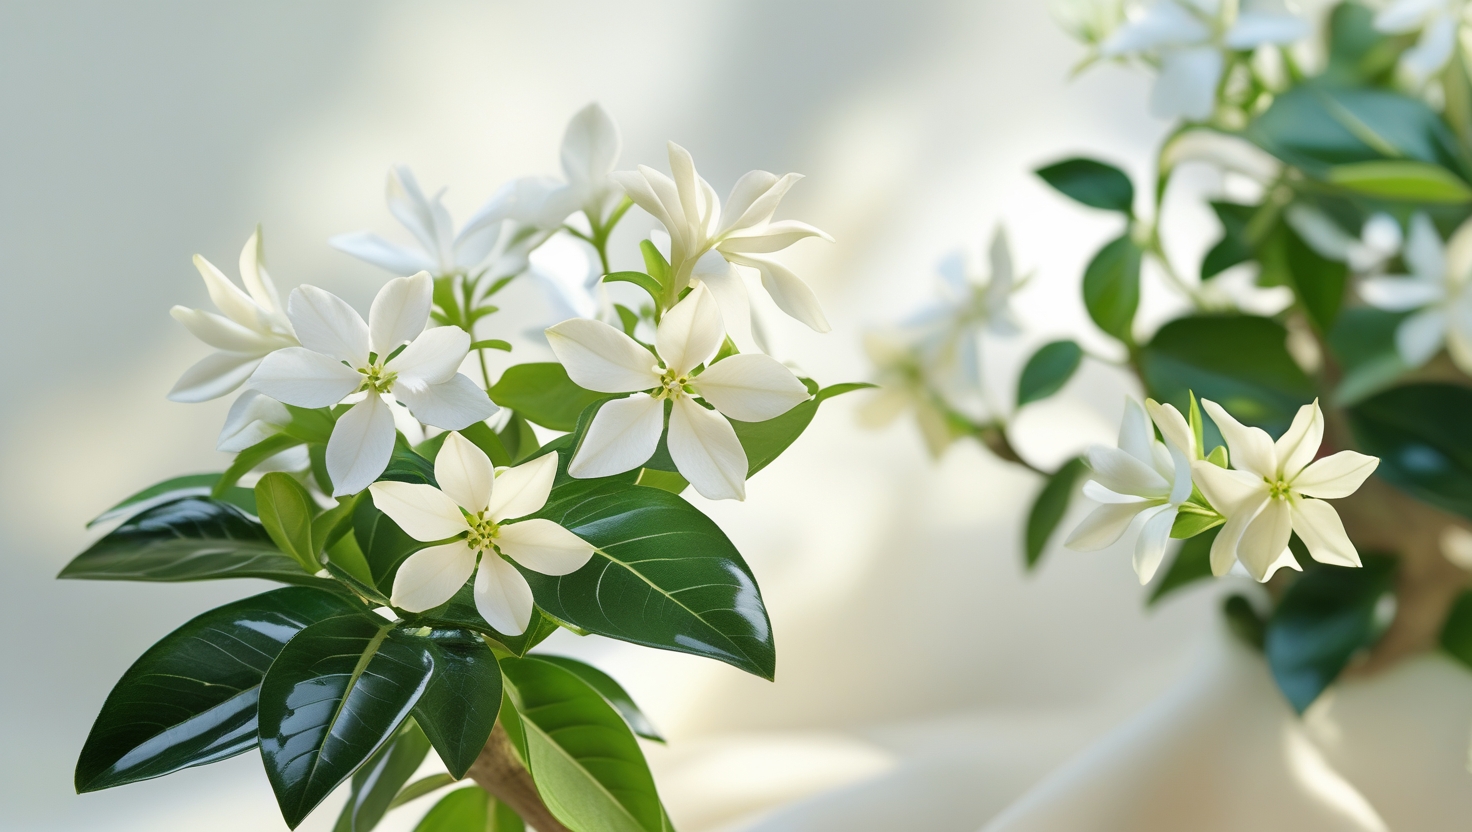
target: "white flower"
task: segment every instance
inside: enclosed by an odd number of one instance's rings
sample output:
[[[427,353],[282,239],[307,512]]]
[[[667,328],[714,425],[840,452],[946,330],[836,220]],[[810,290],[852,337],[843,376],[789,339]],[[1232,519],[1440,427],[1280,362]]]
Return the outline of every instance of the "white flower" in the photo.
[[[878,388],[861,406],[858,413],[860,425],[875,429],[887,426],[907,410],[913,409],[927,447],[933,457],[938,458],[955,439],[956,435],[932,385],[928,362],[910,334],[902,330],[866,333],[863,342],[864,348],[877,371],[876,381]]]
[[[1054,0],[1050,4],[1050,10],[1060,26],[1072,36],[1089,45],[1096,45],[1108,38],[1124,20],[1124,0]]]
[[[1404,34],[1420,30],[1421,34],[1416,44],[1402,53],[1399,65],[1414,86],[1422,86],[1443,68],[1455,52],[1458,30],[1464,19],[1465,0],[1395,0],[1377,13],[1374,23],[1376,29],[1387,34]]]
[[[1122,26],[1100,45],[1100,55],[1111,59],[1136,54],[1157,64],[1159,73],[1151,95],[1151,111],[1159,117],[1204,120],[1213,113],[1217,89],[1226,65],[1224,53],[1249,50],[1265,44],[1288,44],[1306,37],[1311,32],[1307,22],[1287,12],[1280,0],[1241,0],[1240,4],[1231,0],[1157,0],[1139,15]]]
[[[292,326],[284,314],[276,289],[261,261],[261,235],[258,228],[242,249],[239,262],[244,292],[201,256],[195,255],[193,262],[204,281],[211,300],[223,315],[175,305],[170,314],[199,339],[219,350],[187,369],[168,395],[169,399],[182,402],[200,402],[220,397],[238,388],[254,371],[264,357],[273,351],[298,345]]]
[[[1199,162],[1213,165],[1223,170],[1241,174],[1265,186],[1278,177],[1284,165],[1277,159],[1242,137],[1205,127],[1198,127],[1182,131],[1168,141],[1161,154],[1160,166],[1163,172],[1186,162]]]
[[[1409,276],[1368,278],[1359,285],[1360,294],[1368,304],[1390,311],[1415,311],[1401,322],[1396,331],[1397,350],[1404,362],[1412,368],[1426,364],[1445,344],[1453,361],[1465,372],[1472,372],[1472,279],[1472,222],[1463,223],[1445,246],[1430,219],[1423,213],[1412,216],[1403,258],[1410,272]]]
[[[598,411],[569,466],[570,475],[581,478],[611,476],[640,466],[654,454],[664,431],[664,401],[671,401],[667,449],[677,469],[702,495],[710,499],[743,499],[748,460],[727,418],[756,422],[775,418],[808,398],[806,387],[780,363],[764,354],[736,354],[696,371],[716,354],[725,338],[719,310],[711,292],[700,285],[665,314],[656,329],[655,354],[620,331],[602,322],[586,319],[567,320],[546,330],[550,346],[574,383],[595,392],[635,394],[605,403]],[[695,400],[696,395],[715,408],[711,411]]]
[[[541,510],[548,500],[557,469],[557,454],[550,453],[516,467],[496,472],[485,453],[457,433],[449,434],[435,459],[435,476],[439,486],[388,481],[370,485],[374,505],[414,539],[425,542],[455,539],[411,554],[396,573],[390,603],[409,612],[422,612],[447,602],[475,572],[473,600],[482,617],[497,631],[517,636],[527,629],[534,602],[529,584],[508,558],[535,572],[555,576],[569,574],[587,564],[595,547],[548,519],[530,519],[509,522]]]
[[[1286,211],[1287,222],[1308,245],[1324,258],[1347,263],[1352,271],[1359,274],[1369,274],[1381,271],[1387,262],[1400,252],[1403,240],[1400,227],[1394,218],[1384,213],[1375,213],[1366,220],[1359,239],[1350,236],[1322,211],[1302,204],[1295,204]]]
[[[233,403],[228,413],[217,442],[217,451],[237,453],[271,436],[281,432],[281,428],[291,422],[291,415],[284,405],[254,389],[246,389]]]
[[[1289,429],[1275,443],[1263,429],[1241,425],[1216,403],[1204,399],[1202,404],[1226,440],[1233,469],[1222,468],[1203,459],[1191,465],[1196,484],[1209,503],[1227,519],[1213,543],[1210,556],[1213,573],[1219,577],[1231,569],[1234,560],[1241,562],[1257,581],[1266,581],[1279,567],[1300,568],[1288,547],[1291,533],[1296,532],[1317,562],[1357,568],[1362,563],[1334,508],[1324,500],[1350,496],[1377,467],[1379,459],[1351,451],[1342,451],[1315,461],[1323,436],[1323,418],[1317,402],[1301,407]]]
[[[736,182],[723,208],[713,188],[697,174],[691,155],[673,141],[667,146],[673,178],[641,164],[636,172],[617,172],[611,175],[634,202],[662,223],[670,236],[670,259],[673,297],[693,282],[703,283],[714,293],[729,327],[744,329],[750,308],[745,284],[735,265],[758,270],[764,288],[782,311],[819,332],[828,332],[829,325],[812,290],[787,268],[762,255],[780,251],[807,237],[832,238],[812,226],[792,220],[775,221],[771,219],[782,197],[801,176],[793,172],[779,177],[765,171],[750,171]]]
[[[276,351],[264,360],[251,379],[251,387],[281,402],[304,408],[329,407],[358,392],[366,395],[338,418],[326,449],[326,465],[337,497],[358,492],[374,481],[387,466],[395,440],[394,419],[384,395],[403,403],[420,422],[448,430],[462,429],[495,413],[497,408],[471,379],[457,372],[468,351],[471,337],[457,326],[424,330],[429,318],[433,280],[427,272],[390,280],[375,297],[367,324],[344,300],[313,286],[301,286],[289,296],[288,314],[304,346]]]
[[[1148,583],[1159,568],[1180,507],[1192,494],[1191,465],[1197,454],[1194,436],[1184,417],[1172,406],[1147,401],[1150,415],[1133,399],[1128,399],[1116,449],[1095,444],[1087,453],[1093,474],[1082,490],[1087,497],[1101,503],[1071,534],[1064,545],[1078,551],[1094,551],[1114,544],[1138,517],[1145,519],[1135,544],[1134,567],[1141,584]],[[1156,440],[1151,417],[1166,441]]]

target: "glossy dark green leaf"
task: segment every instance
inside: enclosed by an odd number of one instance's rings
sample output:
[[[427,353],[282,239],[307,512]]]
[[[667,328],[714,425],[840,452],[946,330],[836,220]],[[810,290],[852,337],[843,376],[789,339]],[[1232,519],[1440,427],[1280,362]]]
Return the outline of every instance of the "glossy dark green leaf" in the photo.
[[[1191,584],[1212,577],[1209,555],[1211,546],[1219,530],[1213,529],[1184,540],[1178,548],[1170,566],[1156,582],[1148,597],[1147,606],[1153,606],[1166,596]]]
[[[1140,295],[1140,273],[1142,252],[1127,233],[1105,245],[1094,257],[1086,268],[1083,280],[1083,296],[1086,308],[1094,322],[1105,332],[1126,343],[1133,343],[1132,326]]]
[[[217,481],[212,491],[212,496],[218,499],[230,488],[236,485],[243,476],[271,457],[285,450],[304,444],[301,440],[284,433],[270,436],[238,453],[235,459]]]
[[[279,549],[295,558],[305,571],[313,572],[320,567],[314,542],[312,523],[318,508],[308,492],[289,474],[282,472],[272,472],[264,475],[254,489],[262,526]]]
[[[1059,340],[1047,344],[1037,350],[1024,367],[1019,378],[1017,397],[1017,407],[1049,397],[1059,391],[1072,376],[1081,363],[1083,352],[1077,343],[1071,340]]]
[[[395,446],[385,471],[380,475],[379,480],[395,481],[416,484],[438,485],[434,473],[433,462],[415,452],[401,439]]]
[[[583,662],[567,657],[539,654],[534,658],[554,664],[576,675],[605,698],[624,719],[635,734],[646,739],[663,743],[664,739],[619,683],[606,673]]]
[[[413,710],[414,716],[450,773],[457,778],[463,777],[486,743],[495,722],[502,698],[502,676],[495,657],[490,648],[472,632],[449,630],[434,632],[427,636],[428,646],[434,665],[431,682]]]
[[[554,577],[524,570],[539,607],[554,618],[593,633],[648,646],[714,658],[770,680],[775,672],[775,653],[770,624],[755,579],[735,547],[714,522],[678,496],[656,489],[616,483],[572,484],[554,488],[548,504],[537,516],[550,518],[598,548],[588,565],[570,575]]]
[[[1245,596],[1238,594],[1233,594],[1223,600],[1222,612],[1229,631],[1247,645],[1259,651],[1263,649],[1267,623]]]
[[[369,832],[378,825],[400,791],[425,759],[431,745],[425,734],[413,720],[405,720],[391,739],[386,743],[360,768],[353,774],[350,794],[339,815],[333,832]]]
[[[1385,599],[1392,597],[1395,571],[1394,558],[1365,554],[1361,569],[1314,565],[1288,587],[1267,625],[1264,647],[1269,666],[1282,692],[1300,714],[1332,683],[1356,652],[1373,645],[1389,622],[1383,614]]]
[[[312,550],[314,557],[334,546],[340,539],[352,533],[352,516],[361,494],[337,499],[339,504],[323,512],[313,519],[311,524]]]
[[[1257,211],[1257,206],[1219,201],[1212,201],[1211,205],[1223,227],[1223,238],[1209,250],[1202,263],[1200,272],[1201,280],[1207,280],[1234,266],[1252,259],[1253,247],[1247,236],[1248,226]]]
[[[1472,670],[1472,591],[1464,591],[1457,598],[1451,608],[1441,631],[1439,641],[1442,648],[1468,668]]]
[[[1294,291],[1309,319],[1322,334],[1331,330],[1343,302],[1348,273],[1347,265],[1327,259],[1312,249],[1294,231],[1285,228],[1286,238],[1286,260]]]
[[[166,775],[185,768],[217,761],[251,749],[257,744],[256,707],[259,685],[270,664],[288,640],[305,626],[337,616],[361,614],[363,608],[341,595],[304,587],[287,587],[238,601],[199,615],[154,644],[126,671],[106,700],[83,747],[76,769],[75,784],[78,792],[93,791]]]
[[[1139,359],[1149,394],[1158,401],[1171,403],[1184,413],[1189,406],[1189,394],[1193,389],[1199,398],[1213,400],[1244,423],[1262,428],[1277,436],[1288,427],[1299,406],[1312,402],[1315,392],[1311,382],[1290,356],[1286,348],[1287,332],[1282,326],[1268,319],[1242,315],[1186,317],[1167,323],[1141,351]],[[1221,444],[1211,426],[1207,444],[1211,447]]]
[[[533,456],[540,447],[540,442],[529,421],[519,413],[513,412],[505,425],[497,435],[503,446],[509,454],[513,464],[520,464]]]
[[[1327,338],[1329,349],[1340,366],[1342,378],[1334,393],[1334,404],[1348,406],[1390,386],[1409,369],[1401,358],[1396,343],[1396,330],[1407,314],[1388,312],[1368,307],[1354,307],[1341,312]]]
[[[1177,516],[1172,525],[1170,537],[1177,539],[1191,539],[1203,533],[1224,523],[1224,518],[1215,516],[1186,511],[1182,511]],[[1225,450],[1219,447],[1218,450]]]
[[[405,613],[409,622],[416,626],[422,625],[442,629],[464,629],[489,637],[514,655],[521,656],[551,635],[559,626],[535,609],[526,631],[520,635],[512,636],[500,633],[490,626],[479,613],[474,603],[473,582],[466,582],[446,604],[420,613]]]
[[[262,578],[286,583],[319,584],[323,581],[304,571],[299,562],[279,551],[262,526],[231,504],[200,497],[186,497],[150,508],[130,518],[70,562],[57,577],[65,579],[120,580],[171,582],[233,578]]]
[[[1025,562],[1028,569],[1032,569],[1038,562],[1047,544],[1063,518],[1080,479],[1088,473],[1088,467],[1081,458],[1074,458],[1063,464],[1045,483],[1034,502],[1027,519],[1025,537]]]
[[[580,387],[571,381],[562,365],[555,362],[516,364],[506,370],[490,391],[490,396],[496,404],[511,409],[534,423],[553,430],[572,431],[579,415],[588,405],[607,397],[607,394],[590,391]]]
[[[748,458],[748,479],[772,462],[799,437],[812,421],[821,403],[827,399],[853,391],[871,388],[876,385],[865,383],[844,383],[822,388],[809,400],[798,405],[776,418],[762,422],[745,422],[730,420]]]
[[[373,606],[391,607],[391,600],[374,585],[364,581],[357,575],[345,569],[334,562],[328,562],[325,568],[332,577],[336,579],[349,590]]]
[[[1038,169],[1036,174],[1057,190],[1084,205],[1128,214],[1132,212],[1134,192],[1132,184],[1127,175],[1117,167],[1088,158],[1072,158]]]
[[[352,517],[354,537],[372,573],[375,584],[383,591],[388,592],[392,586],[392,578],[399,565],[411,554],[429,545],[416,540],[405,532],[386,515],[374,506],[371,491],[360,496]]]
[[[208,473],[171,478],[132,495],[88,522],[88,528],[182,497],[193,496],[209,496],[220,477],[221,473]],[[232,487],[225,490],[220,499],[233,505],[252,515],[257,512],[253,490],[236,487]]]
[[[336,618],[309,626],[294,636],[273,662],[260,688],[259,731],[263,762],[286,823],[293,829],[328,795],[388,740],[407,716],[429,683],[433,662],[422,641],[373,614]]]
[[[447,794],[429,811],[415,828],[413,832],[524,832],[525,826],[510,808],[493,798],[478,787],[466,787]]]
[[[1468,430],[1467,414],[1472,412],[1472,388],[1448,384],[1418,384],[1393,388],[1365,400],[1349,410],[1351,425],[1362,451],[1382,459],[1375,474],[1424,502],[1472,519],[1472,431]]]
[[[607,832],[662,832],[663,811],[652,777],[633,733],[612,706],[596,691],[576,675],[559,666],[533,657],[504,660],[503,667],[525,734],[528,767],[542,799],[552,814],[571,829]]]

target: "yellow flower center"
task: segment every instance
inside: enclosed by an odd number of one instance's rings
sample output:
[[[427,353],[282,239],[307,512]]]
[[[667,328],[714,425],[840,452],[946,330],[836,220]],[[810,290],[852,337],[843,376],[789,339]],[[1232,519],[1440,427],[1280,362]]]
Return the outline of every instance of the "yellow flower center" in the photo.
[[[658,400],[668,399],[675,401],[691,392],[685,388],[689,381],[688,375],[676,375],[673,370],[665,369],[661,373],[660,387],[651,395]]]
[[[466,517],[470,530],[466,540],[467,546],[476,551],[484,553],[494,551],[494,540],[499,534],[499,525],[480,514],[474,514]]]
[[[1276,480],[1270,480],[1264,477],[1269,489],[1269,498],[1279,500],[1288,500],[1291,494],[1289,484],[1280,478]]]
[[[366,368],[359,368],[358,371],[364,378],[363,382],[359,389],[360,392],[365,391],[372,393],[388,393],[396,380],[396,373],[388,371],[383,365],[375,363]]]

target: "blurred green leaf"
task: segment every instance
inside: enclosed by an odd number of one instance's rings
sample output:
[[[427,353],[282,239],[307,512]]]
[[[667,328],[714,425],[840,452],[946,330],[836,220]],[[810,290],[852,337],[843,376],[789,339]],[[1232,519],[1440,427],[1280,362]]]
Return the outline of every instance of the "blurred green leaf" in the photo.
[[[1133,343],[1132,325],[1140,298],[1140,274],[1142,251],[1126,233],[1104,246],[1094,257],[1085,269],[1082,288],[1085,305],[1092,319],[1103,331],[1128,344]]]
[[[404,786],[389,805],[389,809],[392,810],[457,782],[458,778],[444,772],[423,777]]]
[[[1343,164],[1330,168],[1327,173],[1327,181],[1351,191],[1368,196],[1384,199],[1419,203],[1460,204],[1472,201],[1472,187],[1452,172],[1439,165],[1413,161],[1389,160]]]
[[[1456,599],[1449,612],[1440,634],[1439,642],[1443,649],[1469,669],[1472,669],[1472,591],[1464,591]]]
[[[1089,470],[1082,458],[1075,458],[1066,462],[1048,478],[1035,500],[1027,518],[1025,538],[1025,564],[1029,570],[1035,567],[1057,527],[1064,517],[1079,480],[1088,474]]]
[[[506,805],[496,800],[476,785],[453,791],[446,795],[429,811],[415,828],[413,832],[524,832],[525,826]]]
[[[1328,260],[1309,247],[1292,229],[1285,227],[1286,259],[1293,290],[1310,321],[1321,334],[1331,329],[1343,302],[1348,270],[1344,263]]]
[[[1381,458],[1375,474],[1418,499],[1449,512],[1472,518],[1472,431],[1467,430],[1467,414],[1472,412],[1472,388],[1449,384],[1415,384],[1390,389],[1358,403],[1349,410],[1352,429],[1362,451]]]
[[[764,422],[746,422],[730,420],[748,458],[748,478],[753,476],[777,458],[804,432],[816,414],[820,404],[827,399],[850,392],[875,387],[868,383],[844,383],[822,388],[809,400],[799,404],[780,416]]]
[[[1134,192],[1131,181],[1123,171],[1109,164],[1086,158],[1071,158],[1037,169],[1036,174],[1058,191],[1087,206],[1119,212],[1128,215],[1132,213]]]
[[[1355,307],[1341,311],[1327,337],[1327,345],[1340,366],[1342,377],[1333,395],[1333,403],[1339,406],[1349,406],[1390,386],[1409,369],[1401,358],[1396,343],[1396,330],[1407,313],[1388,312],[1370,307]]]
[[[1083,352],[1077,343],[1071,340],[1058,340],[1045,345],[1037,350],[1024,367],[1019,379],[1017,397],[1017,407],[1049,397],[1059,391],[1072,376],[1081,363]]]
[[[1212,200],[1211,205],[1223,227],[1223,237],[1206,255],[1201,265],[1200,276],[1203,281],[1216,276],[1227,269],[1254,258],[1254,248],[1247,236],[1248,226],[1258,210],[1258,206]]]

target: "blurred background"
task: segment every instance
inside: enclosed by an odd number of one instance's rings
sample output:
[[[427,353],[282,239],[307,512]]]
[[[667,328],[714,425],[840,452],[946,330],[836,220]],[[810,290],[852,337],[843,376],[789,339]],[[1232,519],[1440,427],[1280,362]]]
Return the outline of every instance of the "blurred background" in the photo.
[[[167,316],[171,304],[206,305],[190,256],[199,252],[232,275],[239,249],[259,221],[278,285],[320,284],[363,309],[388,276],[326,246],[328,236],[364,227],[403,240],[382,202],[388,166],[404,162],[463,219],[510,177],[555,172],[564,123],[588,101],[601,101],[623,128],[622,168],[665,165],[665,141],[682,143],[721,195],[749,168],[806,173],[778,213],[828,230],[837,243],[805,242],[784,258],[820,295],[835,329],[823,337],[785,320],[777,349],[826,384],[869,377],[860,337],[930,297],[937,260],[958,247],[979,254],[997,222],[1007,222],[1020,269],[1035,275],[1016,300],[1027,334],[989,353],[997,390],[1009,390],[1029,349],[1063,333],[1093,337],[1075,290],[1083,265],[1119,222],[1069,204],[1029,174],[1033,167],[1082,150],[1143,176],[1164,126],[1146,115],[1147,76],[1106,66],[1069,79],[1082,50],[1053,23],[1043,2],[916,0],[909,2],[253,2],[8,2],[0,3],[0,160],[0,328],[8,341],[0,440],[0,595],[9,624],[0,645],[0,828],[22,830],[274,830],[283,828],[256,753],[148,783],[77,797],[70,786],[75,756],[111,684],[149,644],[200,611],[265,588],[252,582],[175,585],[55,582],[54,574],[90,540],[83,524],[125,494],[172,475],[223,468],[213,444],[229,400],[186,406],[163,398],[177,376],[207,351]],[[780,648],[776,683],[763,682],[716,663],[560,633],[547,648],[585,657],[621,680],[671,741],[647,750],[674,820],[682,830],[733,829],[816,792],[909,776],[944,802],[956,829],[978,828],[1047,772],[1156,696],[1184,671],[1214,626],[1213,589],[1194,589],[1147,613],[1126,552],[1049,552],[1035,575],[1022,570],[1021,521],[1039,482],[963,443],[933,464],[912,424],[865,432],[854,419],[864,393],[827,403],[804,440],[751,484],[746,504],[703,505],[735,541],[761,580]],[[1023,452],[1047,466],[1113,434],[1129,382],[1094,364],[1057,398],[1028,409],[1016,426]],[[541,360],[547,349],[523,334],[548,322],[534,286],[515,287],[492,335],[517,335],[516,361]],[[614,267],[635,265],[635,243],[654,223],[635,209],[616,237]],[[1167,314],[1171,299],[1147,284],[1146,316]],[[330,830],[338,795],[302,828]],[[1182,226],[1213,227],[1183,199]],[[411,829],[418,812],[391,815],[385,829]]]

